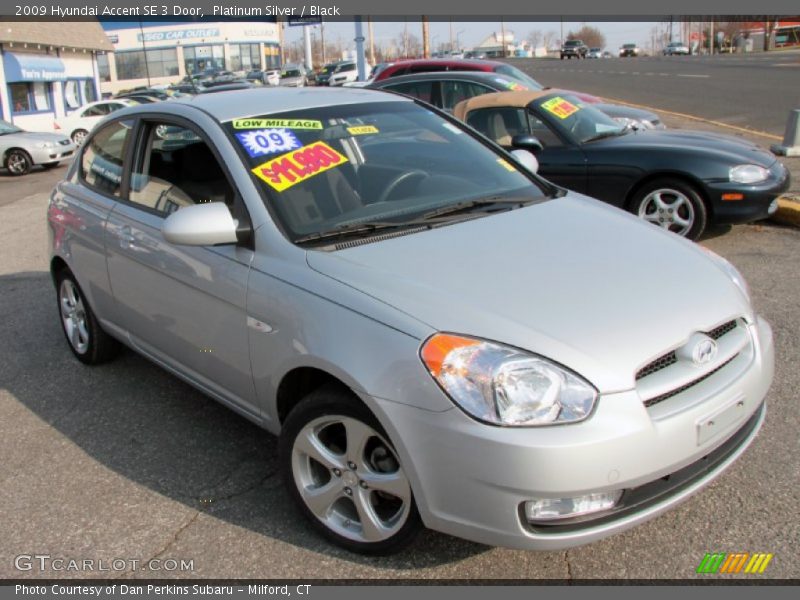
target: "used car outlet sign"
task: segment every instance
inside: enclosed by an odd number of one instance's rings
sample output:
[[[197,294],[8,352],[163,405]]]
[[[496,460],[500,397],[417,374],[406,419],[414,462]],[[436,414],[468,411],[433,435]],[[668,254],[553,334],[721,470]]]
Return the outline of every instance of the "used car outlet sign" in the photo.
[[[324,95],[290,88],[231,91],[228,103],[201,93],[191,102],[152,103],[113,113],[90,132],[48,204],[49,255],[64,341],[77,360],[92,365],[113,359],[122,343],[181,375],[186,381],[279,437],[279,463],[290,497],[321,536],[353,552],[383,554],[402,550],[423,526],[480,543],[521,549],[554,550],[589,543],[660,515],[713,481],[752,443],[763,422],[775,357],[771,326],[755,312],[747,285],[735,267],[714,253],[653,227],[647,213],[639,220],[539,177],[525,151],[487,143],[475,130],[403,95],[347,89]],[[510,108],[535,111],[540,121],[574,130],[590,144],[623,138],[623,126],[566,93],[542,91]],[[642,196],[657,207],[668,201],[665,183]],[[653,321],[651,306],[671,306],[669,321]],[[765,174],[749,166],[733,173],[742,182]],[[574,300],[593,289],[592,314]],[[469,121],[472,106],[458,104],[453,113]],[[652,270],[653,257],[670,257],[661,269]],[[208,322],[226,323],[224,330],[210,330]]]

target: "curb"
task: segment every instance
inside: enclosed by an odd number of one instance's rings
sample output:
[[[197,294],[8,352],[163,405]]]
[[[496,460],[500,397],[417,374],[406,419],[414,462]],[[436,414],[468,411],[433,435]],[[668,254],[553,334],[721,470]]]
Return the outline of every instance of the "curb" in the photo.
[[[781,224],[800,228],[800,194],[789,194],[778,198],[779,209],[770,217],[771,221]]]

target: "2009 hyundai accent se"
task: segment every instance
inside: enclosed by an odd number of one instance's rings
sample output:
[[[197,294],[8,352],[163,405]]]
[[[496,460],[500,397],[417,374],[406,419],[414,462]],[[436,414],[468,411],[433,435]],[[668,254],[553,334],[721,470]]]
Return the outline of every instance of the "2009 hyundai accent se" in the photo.
[[[291,494],[304,514],[328,538],[355,552],[386,553],[402,548],[422,526],[480,542],[526,549],[557,549],[590,542],[650,519],[693,494],[723,472],[753,440],[763,421],[774,361],[771,328],[752,308],[746,283],[728,261],[606,204],[560,189],[532,173],[526,153],[506,153],[451,118],[410,99],[373,91],[311,89],[241,90],[118,111],[90,133],[66,179],[53,192],[49,208],[51,265],[64,333],[74,355],[85,364],[103,363],[123,343],[280,437],[280,463]]]

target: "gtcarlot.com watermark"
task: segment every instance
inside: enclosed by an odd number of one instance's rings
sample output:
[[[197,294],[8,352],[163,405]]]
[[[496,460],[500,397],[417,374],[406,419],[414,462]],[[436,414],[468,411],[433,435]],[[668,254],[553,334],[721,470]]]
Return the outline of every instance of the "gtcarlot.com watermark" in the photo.
[[[138,571],[149,571],[155,574],[166,572],[194,572],[194,559],[170,558],[154,558],[145,560],[134,558],[91,559],[85,558],[54,557],[48,554],[21,554],[14,557],[14,569],[24,572],[37,571],[94,573],[98,574],[119,572]]]

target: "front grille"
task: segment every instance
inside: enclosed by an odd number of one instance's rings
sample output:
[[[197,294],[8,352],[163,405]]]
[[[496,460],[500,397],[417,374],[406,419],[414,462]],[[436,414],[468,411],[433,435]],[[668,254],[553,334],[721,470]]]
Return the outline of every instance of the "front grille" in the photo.
[[[696,385],[709,377],[727,365],[739,355],[737,354],[711,371],[696,379],[682,386],[668,392],[645,401],[644,404],[648,408],[677,395]]]
[[[676,351],[672,351],[659,357],[650,363],[641,368],[636,374],[636,381],[674,364],[677,362]],[[703,332],[709,337],[717,341],[726,334],[733,330],[737,327],[737,320],[731,320],[719,326],[708,332]]]

